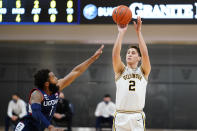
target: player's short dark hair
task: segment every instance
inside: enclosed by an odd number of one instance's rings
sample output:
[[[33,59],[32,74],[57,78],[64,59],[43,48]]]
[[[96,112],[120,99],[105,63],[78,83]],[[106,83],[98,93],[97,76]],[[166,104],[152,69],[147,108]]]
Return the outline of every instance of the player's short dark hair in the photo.
[[[135,46],[131,45],[133,46],[131,46],[127,49],[133,48],[137,50],[135,51],[137,51],[139,56],[141,57],[141,53],[139,47]]]
[[[44,87],[44,83],[48,81],[49,79],[49,73],[52,72],[48,69],[42,69],[38,71],[37,72],[34,76],[34,80],[35,78],[34,82],[35,86],[36,86],[40,89],[43,89]]]
[[[12,96],[16,96],[20,98],[20,97],[19,93],[16,92],[12,94]]]
[[[108,94],[106,94],[105,93],[104,98],[109,97],[111,98],[112,97]]]

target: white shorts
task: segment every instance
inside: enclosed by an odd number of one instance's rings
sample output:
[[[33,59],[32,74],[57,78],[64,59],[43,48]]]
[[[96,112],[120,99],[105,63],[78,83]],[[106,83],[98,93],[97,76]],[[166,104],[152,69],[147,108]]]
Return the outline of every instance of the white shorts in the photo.
[[[140,113],[135,113],[131,114],[127,113],[120,113],[116,112],[114,116],[113,131],[145,131],[145,116],[144,112]]]

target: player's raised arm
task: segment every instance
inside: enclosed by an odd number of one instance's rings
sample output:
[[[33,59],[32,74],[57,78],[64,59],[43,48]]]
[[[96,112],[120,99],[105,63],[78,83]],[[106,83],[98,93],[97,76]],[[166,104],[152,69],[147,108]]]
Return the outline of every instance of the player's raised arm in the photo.
[[[128,25],[124,26],[126,27],[120,27],[118,24],[118,30],[119,32],[115,42],[114,45],[112,52],[112,59],[113,67],[115,74],[115,79],[117,79],[121,74],[124,69],[124,65],[121,59],[121,58],[120,54],[122,45],[123,38],[125,34],[128,27]]]
[[[68,75],[63,78],[59,80],[57,85],[60,87],[60,91],[69,85],[78,77],[92,64],[95,60],[97,60],[102,53],[102,51],[104,47],[104,45],[102,45],[95,53],[95,54],[85,61],[74,68]]]
[[[147,47],[142,35],[141,30],[142,22],[140,17],[138,15],[137,20],[137,25],[135,21],[134,23],[133,21],[134,25],[138,38],[139,46],[142,57],[142,64],[141,66],[143,70],[145,76],[147,79],[149,75],[151,70],[151,66],[149,56]]]

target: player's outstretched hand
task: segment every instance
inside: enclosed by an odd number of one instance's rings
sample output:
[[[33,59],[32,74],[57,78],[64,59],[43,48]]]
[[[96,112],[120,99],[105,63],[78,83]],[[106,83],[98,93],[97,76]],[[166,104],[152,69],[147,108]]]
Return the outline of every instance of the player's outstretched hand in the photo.
[[[121,32],[125,33],[127,31],[128,25],[129,24],[125,25],[117,25],[118,27],[118,31]]]
[[[100,58],[99,57],[102,53],[102,51],[104,47],[104,45],[103,45],[95,52],[96,53],[92,56],[96,59]]]
[[[133,22],[135,30],[137,31],[135,32],[140,32],[141,30],[142,23],[141,18],[139,15],[137,18],[137,25],[135,21]]]

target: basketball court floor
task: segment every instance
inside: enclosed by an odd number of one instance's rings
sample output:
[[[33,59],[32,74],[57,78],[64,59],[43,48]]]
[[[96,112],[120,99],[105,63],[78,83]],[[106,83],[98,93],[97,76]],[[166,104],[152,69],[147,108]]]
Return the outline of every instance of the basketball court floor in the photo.
[[[72,131],[96,131],[95,128],[83,127],[74,127],[73,126]],[[176,130],[174,129],[148,129],[145,131],[197,131],[197,129],[193,130],[183,130],[179,129],[181,130],[177,129]],[[102,131],[111,131],[111,129],[104,128]],[[4,131],[4,127],[0,127],[0,131]],[[44,130],[47,131],[49,130]]]

